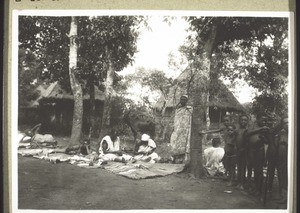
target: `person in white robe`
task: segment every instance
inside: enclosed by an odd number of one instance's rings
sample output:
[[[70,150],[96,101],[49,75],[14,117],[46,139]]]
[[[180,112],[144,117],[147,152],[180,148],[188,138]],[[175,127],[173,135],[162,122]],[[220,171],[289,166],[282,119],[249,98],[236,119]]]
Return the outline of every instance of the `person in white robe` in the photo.
[[[115,130],[112,130],[110,135],[105,135],[107,136],[103,137],[99,144],[98,152],[99,154],[99,159],[103,161],[111,161],[124,162],[128,161],[132,159],[132,156],[129,155],[124,153],[120,150],[120,139],[117,135]]]
[[[155,163],[159,161],[160,159],[160,158],[156,152],[154,152],[156,148],[156,143],[151,139],[149,135],[145,134],[143,134],[141,138],[141,140],[139,144],[138,143],[138,148],[136,154],[133,159],[136,160],[147,161],[145,162]]]

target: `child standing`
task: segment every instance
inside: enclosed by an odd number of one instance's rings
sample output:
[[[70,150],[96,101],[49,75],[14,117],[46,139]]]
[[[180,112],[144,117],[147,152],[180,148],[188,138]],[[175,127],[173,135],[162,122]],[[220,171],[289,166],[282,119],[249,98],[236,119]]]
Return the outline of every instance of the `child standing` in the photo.
[[[246,171],[246,156],[247,152],[246,147],[246,141],[245,137],[247,130],[248,120],[248,116],[244,114],[240,116],[239,121],[239,127],[236,131],[236,147],[237,153],[236,151],[237,169],[237,177],[238,185],[235,187],[242,190],[244,190],[245,179]]]
[[[233,186],[234,184],[236,164],[236,142],[235,125],[231,124],[230,123],[227,127],[227,134],[225,140],[225,147],[224,164],[225,164],[229,174],[229,180],[230,182],[226,185],[229,186]]]

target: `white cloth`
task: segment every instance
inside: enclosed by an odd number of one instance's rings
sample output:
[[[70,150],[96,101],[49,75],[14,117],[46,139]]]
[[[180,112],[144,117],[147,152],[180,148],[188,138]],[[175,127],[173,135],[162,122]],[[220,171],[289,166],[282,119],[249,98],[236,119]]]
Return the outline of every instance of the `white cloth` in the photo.
[[[102,160],[107,161],[113,161],[119,156],[117,155],[112,153],[109,153],[105,154],[100,154],[100,156],[99,156]]]
[[[204,157],[206,161],[206,167],[210,167],[212,169],[217,169],[221,167],[222,167],[222,165],[221,161],[225,153],[224,149],[221,147],[211,147],[204,150]]]
[[[108,135],[106,136],[102,139],[100,143],[99,152],[100,154],[104,154],[104,151],[120,151],[120,139],[118,136],[114,142],[112,141],[110,136]],[[106,141],[108,146],[106,150],[102,150],[102,145],[104,141]]]
[[[32,139],[34,142],[41,143],[55,143],[56,141],[52,135],[50,134],[43,134],[45,135],[39,134],[35,134]]]
[[[148,155],[146,154],[148,153],[150,153],[155,147],[156,149],[156,144],[152,139],[148,139],[148,144],[146,145],[140,145],[138,151],[139,152],[145,153],[145,154],[141,154],[134,156],[134,159],[137,160],[148,161],[148,159],[150,163],[155,163],[157,159],[158,161],[160,158],[157,153],[154,152]]]
[[[155,147],[156,149],[156,144],[151,138],[150,140],[149,138],[148,143],[147,145],[140,145],[138,151],[139,152],[147,153],[151,152]]]
[[[99,150],[99,157],[104,161],[113,161],[118,158],[122,157],[125,161],[129,161],[133,157],[127,154],[123,154],[120,156],[116,154],[110,153],[104,154],[104,150],[101,149],[103,149],[102,146],[103,142],[106,141],[108,146],[106,150],[105,151],[120,151],[120,139],[118,136],[114,142],[112,141],[110,136],[107,135],[101,140]]]
[[[25,135],[24,133],[18,132],[18,142],[24,142],[22,143],[30,142],[31,141],[31,137]]]
[[[150,136],[146,134],[144,134],[141,136],[141,140],[144,141],[148,141],[150,138]]]
[[[160,159],[160,158],[157,153],[154,152],[149,155],[142,155],[144,154],[137,155],[133,157],[135,160],[140,160],[145,161],[149,160],[150,163],[154,163],[158,160]]]

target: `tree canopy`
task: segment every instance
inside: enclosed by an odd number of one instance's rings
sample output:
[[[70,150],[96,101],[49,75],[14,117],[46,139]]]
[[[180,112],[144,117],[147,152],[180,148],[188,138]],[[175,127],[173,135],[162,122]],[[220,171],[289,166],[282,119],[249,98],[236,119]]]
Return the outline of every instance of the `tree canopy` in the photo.
[[[150,93],[157,93],[162,96],[166,98],[167,94],[168,96],[169,89],[172,85],[173,83],[173,79],[169,77],[166,76],[165,72],[161,70],[151,69],[146,69],[142,67],[138,67],[140,68],[137,68],[135,73],[126,75],[124,79],[129,85],[138,84],[140,84],[144,88],[148,87]],[[149,97],[145,97],[148,98],[149,100]]]
[[[48,78],[52,81],[59,81],[63,89],[70,91],[71,87],[74,97],[74,113],[73,126],[76,119],[78,128],[72,132],[72,139],[78,142],[79,136],[73,138],[73,132],[81,132],[82,103],[82,93],[90,93],[91,111],[95,112],[94,89],[94,85],[96,85],[105,92],[106,96],[111,94],[113,84],[120,80],[116,72],[120,71],[133,61],[133,56],[137,50],[136,47],[136,42],[138,34],[138,29],[137,25],[141,22],[142,18],[137,16],[85,16],[73,17],[19,16],[19,47],[28,50],[32,51],[43,68],[42,77]],[[110,97],[106,97],[106,103],[104,109],[104,117],[109,117],[109,103]],[[71,57],[71,46],[75,56],[76,64],[70,65]],[[95,126],[91,115],[90,120],[90,126]]]
[[[18,68],[19,72],[18,84],[19,90],[19,106],[29,106],[31,101],[36,100],[39,95],[38,91],[36,89],[35,78],[36,80],[39,74],[38,71],[40,69],[40,65],[37,61],[35,56],[31,51],[23,49],[20,49],[19,52]]]
[[[195,42],[189,44],[192,50],[188,46],[181,49],[186,52],[190,51],[189,55],[200,55],[205,51],[203,47],[205,43],[212,39],[211,34],[213,28],[216,28],[216,35],[213,44],[213,50],[211,53],[211,81],[221,76],[229,79],[233,82],[237,79],[243,79],[251,86],[258,90],[259,95],[254,98],[253,113],[256,115],[265,111],[276,113],[280,115],[286,110],[287,102],[287,91],[286,91],[288,72],[288,18],[246,17],[190,17],[186,19],[190,22],[190,29],[196,32]]]
[[[78,18],[78,34],[77,38],[78,48],[78,64],[76,74],[80,80],[92,80],[97,86],[99,82],[105,82],[108,63],[108,56],[109,54],[115,71],[121,70],[133,61],[133,56],[136,51],[136,41],[138,34],[136,27],[140,18],[133,16],[107,16],[87,17],[83,16]],[[68,65],[69,39],[68,35],[70,27],[70,17],[19,16],[19,27],[20,25],[19,36],[20,48],[29,49],[37,56],[38,61],[42,63],[46,71],[43,75],[47,74],[51,79],[60,81],[64,87],[69,88]]]

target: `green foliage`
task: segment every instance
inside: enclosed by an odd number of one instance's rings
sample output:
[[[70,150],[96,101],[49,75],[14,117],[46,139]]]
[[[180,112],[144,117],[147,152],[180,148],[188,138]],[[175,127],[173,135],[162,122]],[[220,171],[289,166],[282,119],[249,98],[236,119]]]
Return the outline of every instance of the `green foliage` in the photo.
[[[279,26],[276,30],[274,27],[274,35],[268,37],[265,41],[259,42],[253,42],[250,48],[243,48],[239,47],[239,42],[235,42],[231,47],[231,54],[227,54],[227,56],[223,58],[223,75],[229,78],[233,83],[236,78],[243,79],[251,86],[255,88],[259,91],[259,95],[255,97],[253,105],[252,112],[256,115],[266,112],[269,113],[274,113],[280,116],[287,112],[287,94],[288,72],[288,57],[287,34],[287,29]]]
[[[30,103],[30,101],[36,100],[39,95],[39,92],[34,89],[36,89],[36,85],[34,82],[39,76],[40,67],[37,61],[35,56],[31,51],[23,49],[20,49],[19,52],[18,64],[19,74],[18,82],[19,100],[19,105],[22,106],[28,106]]]
[[[265,114],[270,115],[268,114],[274,115],[274,118],[278,120],[283,116],[286,116],[288,113],[287,105],[288,101],[288,98],[286,93],[282,94],[274,93],[269,94],[265,93],[263,93],[255,97],[254,100],[251,110],[252,113],[257,116]]]
[[[143,76],[141,80],[143,84],[149,86],[151,90],[155,90],[159,91],[164,95],[166,95],[167,94],[169,89],[172,84],[172,80],[171,78],[167,78],[164,72],[163,71],[155,70],[149,72],[149,75]]]
[[[120,71],[130,63],[136,50],[136,41],[138,33],[135,27],[139,22],[140,18],[133,16],[111,16],[87,17],[83,16],[78,18],[78,36],[76,41],[78,45],[78,64],[76,72],[77,77],[81,80],[82,85],[84,85],[84,81],[88,80],[98,85],[98,82],[105,82],[108,60],[111,60],[115,71]],[[69,50],[69,39],[68,35],[70,27],[70,17],[48,17],[26,16],[20,16],[19,20],[20,32],[19,34],[20,48],[29,48],[37,55],[39,60],[50,74],[52,81],[58,80],[64,88],[69,88],[68,64],[69,60],[68,56]]]
[[[128,115],[129,117],[130,122],[134,123],[142,121],[144,122],[149,121],[153,121],[154,119],[152,114],[150,110],[144,105],[138,105],[132,100],[125,97],[121,95],[120,95],[112,97],[110,104],[111,102],[110,120],[111,124],[111,128],[113,128],[117,129],[118,133],[122,135],[132,135],[132,133],[129,127],[124,120]]]
[[[231,51],[227,47],[227,45],[236,40],[240,40],[244,41],[240,44],[244,47],[249,47],[252,42],[258,41],[262,41],[266,39],[269,34],[274,34],[274,29],[281,27],[287,26],[287,19],[280,18],[254,17],[188,17],[187,19],[190,23],[190,30],[197,32],[198,49],[197,50],[200,54],[201,50],[201,45],[210,39],[210,33],[213,26],[217,26],[217,35],[215,41],[215,49],[220,45],[222,45],[222,51]]]
[[[256,115],[265,111],[280,115],[287,111],[287,91],[286,91],[288,71],[288,44],[287,40],[288,24],[288,18],[247,17],[190,17],[186,19],[190,22],[190,29],[198,33],[190,47],[182,48],[191,55],[197,56],[203,54],[204,50],[203,47],[206,42],[211,42],[210,34],[214,26],[218,30],[214,42],[214,50],[211,56],[211,79],[217,79],[221,76],[229,79],[234,83],[236,78],[244,80],[251,86],[257,89],[260,93],[255,97],[253,105],[252,112]],[[213,81],[210,87],[214,87]]]
[[[111,123],[113,126],[116,125],[121,122],[125,113],[128,109],[127,110],[127,106],[131,104],[131,100],[129,100],[125,98],[122,96],[113,96],[111,102]]]
[[[134,84],[138,83],[142,85],[144,87],[149,87],[150,91],[154,92],[154,91],[158,92],[165,97],[166,97],[169,91],[169,90],[173,83],[173,79],[172,78],[168,78],[163,71],[154,69],[153,70],[149,70],[142,67],[139,67],[134,74],[127,75],[125,78],[129,85],[130,84]]]

